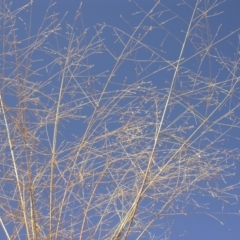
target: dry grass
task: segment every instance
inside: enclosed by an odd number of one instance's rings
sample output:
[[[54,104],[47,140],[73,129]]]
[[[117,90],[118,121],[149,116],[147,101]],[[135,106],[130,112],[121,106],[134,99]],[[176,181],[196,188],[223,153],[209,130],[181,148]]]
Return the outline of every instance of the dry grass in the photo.
[[[166,219],[176,215],[186,215],[194,206],[200,214],[204,213],[220,221],[216,214],[202,204],[204,200],[233,205],[238,202],[238,182],[234,181],[239,157],[239,106],[239,46],[233,42],[236,55],[224,57],[220,46],[231,46],[226,42],[238,33],[238,29],[222,37],[218,37],[219,29],[215,33],[211,32],[209,17],[217,17],[218,2],[194,1],[181,5],[189,15],[188,22],[181,15],[166,7],[156,0],[147,13],[135,2],[136,11],[132,18],[140,18],[136,27],[122,16],[122,21],[131,26],[131,32],[105,24],[98,24],[90,34],[83,26],[82,4],[75,13],[75,17],[71,23],[65,21],[67,15],[62,17],[54,13],[55,4],[50,3],[37,29],[33,29],[36,17],[33,2],[20,6],[12,5],[7,1],[1,1],[0,10],[1,23],[0,130],[0,177],[0,223],[6,239],[169,239],[171,235]],[[148,40],[157,36],[161,37],[161,46],[150,45]],[[177,27],[167,23],[179,24],[182,31],[182,38],[174,31]],[[237,214],[223,210],[220,214]]]

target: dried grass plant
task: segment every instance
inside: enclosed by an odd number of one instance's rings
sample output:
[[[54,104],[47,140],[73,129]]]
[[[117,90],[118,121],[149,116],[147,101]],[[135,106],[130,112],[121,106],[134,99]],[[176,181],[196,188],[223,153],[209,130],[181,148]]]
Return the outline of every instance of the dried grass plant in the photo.
[[[68,13],[61,15],[55,9],[61,2],[49,3],[43,16],[37,16],[33,1],[25,4],[2,0],[0,7],[1,28],[0,89],[0,224],[5,239],[171,239],[171,224],[166,223],[172,216],[186,215],[194,208],[196,213],[208,215],[221,222],[219,215],[203,204],[204,200],[233,205],[238,203],[238,183],[236,179],[239,157],[239,90],[239,43],[237,39],[239,28],[221,37],[221,27],[214,32],[211,27],[210,20],[218,15],[219,1],[183,1],[177,8],[186,11],[186,20],[178,11],[168,8],[159,1],[149,1],[149,9],[143,9],[139,1],[124,4],[135,4],[136,11],[131,15],[134,23],[122,15],[122,22],[129,26],[128,30],[102,23],[88,29],[84,27],[83,9],[85,2],[76,10],[71,22],[67,21]],[[225,45],[231,46],[235,55],[224,56]],[[159,36],[159,48],[151,44],[151,40]],[[224,209],[220,214],[239,214]],[[237,43],[226,43],[230,39],[235,39]]]

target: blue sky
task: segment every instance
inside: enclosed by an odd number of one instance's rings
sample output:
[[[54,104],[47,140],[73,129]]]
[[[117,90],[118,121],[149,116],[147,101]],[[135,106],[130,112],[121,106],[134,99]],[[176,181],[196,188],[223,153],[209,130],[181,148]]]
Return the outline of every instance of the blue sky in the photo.
[[[37,138],[41,139],[39,148],[35,153],[39,160],[40,164],[47,165],[50,160],[47,156],[54,148],[54,133],[58,132],[56,146],[58,152],[59,169],[54,168],[54,172],[63,171],[70,180],[74,177],[64,169],[72,164],[62,160],[74,154],[78,144],[91,143],[90,150],[80,150],[74,163],[78,170],[86,171],[86,178],[84,184],[72,189],[83,198],[91,192],[91,188],[84,190],[84,186],[94,181],[108,163],[108,158],[119,159],[104,176],[96,191],[96,198],[109,192],[113,195],[119,186],[133,194],[134,187],[141,182],[141,171],[137,174],[127,171],[129,167],[136,167],[134,161],[139,161],[143,171],[147,169],[146,159],[154,152],[150,169],[149,179],[160,179],[152,189],[147,180],[143,186],[145,197],[140,200],[138,222],[146,217],[146,226],[154,216],[159,215],[151,228],[143,234],[140,239],[153,239],[220,240],[238,240],[240,235],[239,218],[240,204],[235,195],[239,196],[239,185],[234,190],[226,188],[239,182],[239,119],[240,115],[239,102],[239,58],[240,4],[239,0],[215,1],[202,1],[192,16],[197,0],[179,1],[152,1],[102,0],[66,1],[58,1],[55,6],[49,8],[49,1],[35,0],[32,5],[15,14],[16,40],[22,43],[18,45],[20,66],[12,64],[15,58],[10,55],[1,60],[2,70],[2,74],[12,78],[17,75],[15,70],[19,67],[21,74],[29,77],[29,99],[35,99],[37,103],[29,102],[27,107],[35,110],[26,114],[32,122],[29,126]],[[5,100],[9,107],[14,107],[21,102],[17,94],[13,94],[15,87],[6,87]],[[56,104],[60,92],[61,76],[65,76],[62,95],[59,125],[54,124]],[[214,175],[217,169],[231,164],[235,166],[219,173],[218,177],[204,177],[204,172],[195,183],[194,179],[202,169]],[[73,201],[71,215],[82,211],[71,191],[68,198]],[[96,226],[99,219],[98,212],[89,212],[89,227]],[[112,213],[105,216],[111,226],[119,222],[118,214]],[[63,64],[70,49],[76,56],[69,59],[69,66],[63,75]],[[133,144],[140,142],[138,146],[124,146],[129,136],[135,136]],[[130,130],[115,135],[114,131],[130,123]],[[140,235],[138,228],[126,239],[137,239]],[[10,10],[18,9],[24,2],[13,2]],[[201,17],[208,3],[208,8],[215,7],[207,13],[207,20]],[[119,197],[113,205],[123,209],[123,203]],[[56,185],[66,184],[61,178],[55,178]],[[38,41],[42,43],[33,50],[29,46]],[[50,34],[47,29],[57,27],[56,34]],[[36,110],[42,112],[41,119],[33,115]],[[126,179],[119,173],[116,168],[126,172]],[[103,140],[99,138],[108,132],[110,136]],[[159,141],[153,140],[158,128]],[[159,173],[160,169],[166,169],[169,162],[169,171]],[[0,32],[3,37],[8,31],[7,27]],[[102,154],[102,159],[94,155],[95,151]],[[87,175],[87,171],[93,171],[92,179]],[[95,239],[103,233],[96,230]],[[47,208],[41,207],[42,213],[47,214]],[[55,194],[56,199],[62,195],[61,191]],[[145,214],[140,209],[152,209]],[[9,34],[8,41],[13,41],[13,35]],[[106,152],[106,145],[111,149],[111,153]],[[35,175],[39,167],[32,168]],[[66,219],[70,220],[70,213],[66,213]],[[131,165],[127,158],[132,154]],[[167,207],[161,210],[164,204],[169,201]],[[103,203],[103,209],[107,209],[108,204]],[[24,66],[28,66],[31,71],[27,72]],[[89,237],[92,232],[87,232],[85,237]],[[50,170],[46,169],[46,180]],[[190,186],[181,185],[189,181]],[[56,14],[56,19],[48,16]],[[134,197],[126,205],[126,210]],[[91,120],[92,115],[99,119]],[[188,26],[190,34],[186,37]],[[86,138],[84,133],[90,129]],[[1,47],[3,57],[3,51],[9,51]],[[75,232],[80,226],[74,226]],[[170,174],[179,173],[174,177]],[[11,223],[8,230],[12,231]],[[193,20],[189,26],[191,16]]]

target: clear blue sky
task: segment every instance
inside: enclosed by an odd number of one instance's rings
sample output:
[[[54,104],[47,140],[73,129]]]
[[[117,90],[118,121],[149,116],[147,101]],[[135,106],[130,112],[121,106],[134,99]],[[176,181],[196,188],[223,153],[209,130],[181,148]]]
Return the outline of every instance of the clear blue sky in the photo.
[[[204,87],[204,83],[191,87],[192,82],[185,79],[184,71],[188,69],[195,73],[199,79],[215,79],[223,90],[232,80],[230,63],[239,58],[238,47],[239,41],[237,32],[232,35],[230,34],[240,27],[240,0],[226,0],[208,13],[213,16],[208,19],[209,29],[199,27],[197,31],[192,33],[192,42],[188,40],[182,56],[183,60],[179,76],[175,84],[174,99],[178,99],[178,94],[186,88],[188,93],[186,97],[179,97],[179,101],[184,101],[184,104],[194,105],[200,116],[207,117],[216,105],[211,105],[207,108],[204,102],[199,100],[203,96],[194,89]],[[150,81],[161,92],[170,87],[174,72],[169,63],[174,63],[178,58],[192,12],[196,0],[187,0],[188,5],[178,5],[181,1],[163,0],[144,21],[134,36],[135,40],[139,37],[145,46],[134,50],[129,49],[125,51],[131,50],[133,54],[127,54],[128,59],[120,65],[112,82],[117,83],[126,76],[130,84],[136,80]],[[196,208],[193,203],[189,206],[185,206],[186,199],[180,198],[172,207],[172,213],[177,213],[165,218],[164,223],[170,225],[172,229],[164,234],[160,227],[152,232],[156,237],[162,235],[161,239],[182,240],[240,240],[240,205],[238,201],[231,205],[226,204],[214,198],[204,197],[198,192],[193,192],[192,199],[200,202],[205,208]],[[123,37],[123,42],[127,42],[136,28],[157,1],[151,0],[138,0],[134,1],[120,0],[83,0],[81,10],[82,15],[76,23],[76,34],[81,34],[84,29],[88,29],[88,33],[82,40],[83,45],[89,42],[103,23],[109,26],[103,32],[101,36],[104,40],[105,45],[114,56],[119,56],[124,46],[117,41],[112,26],[119,35]],[[60,0],[51,11],[59,13],[58,19],[65,17],[61,25],[62,31],[67,31],[66,23],[71,24],[76,14],[76,10],[79,6],[79,0]],[[115,61],[109,54],[97,56],[89,56],[88,63],[97,66],[89,71],[91,75],[97,74],[113,68]],[[32,20],[31,35],[37,34],[43,16],[50,1],[34,0]],[[236,87],[236,96],[227,101],[227,109],[222,108],[211,117],[211,122],[216,121],[230,109],[236,107],[239,102],[238,93],[239,95],[239,83]],[[173,109],[168,107],[164,129],[167,129],[183,111],[182,105],[176,101]],[[207,41],[212,42],[214,45],[210,53],[211,62],[206,59],[199,68],[200,53]],[[222,137],[226,148],[238,150],[240,142]],[[229,58],[229,69],[225,68],[214,59],[217,54]],[[207,133],[202,142],[191,146],[198,147],[206,146],[208,137],[210,144],[212,135]],[[64,47],[68,47],[64,38],[59,38],[57,48],[64,52]],[[226,133],[230,136],[240,136],[239,128],[232,128]],[[215,95],[210,95],[215,99],[223,100],[226,93],[222,90]],[[239,181],[239,169],[237,175],[228,180],[228,185]],[[76,132],[76,123],[69,123],[69,132]],[[190,125],[195,123],[195,118],[186,116],[185,121],[189,121]],[[179,120],[174,123],[175,128],[180,127],[183,122]],[[28,13],[24,12],[20,16],[28,20]],[[212,182],[212,184],[219,184],[220,188],[225,186],[222,182]],[[35,58],[40,58],[42,53],[38,52]],[[23,33],[19,32],[18,38],[21,39]],[[227,120],[222,120],[222,125],[227,124]],[[239,70],[235,71],[235,76],[239,76]],[[190,140],[193,140],[198,137],[200,132]],[[187,133],[184,137],[189,137],[192,133]],[[213,126],[215,132],[221,131]],[[211,6],[216,1],[209,1]],[[236,116],[240,117],[239,108]],[[70,134],[64,133],[71,140]],[[240,190],[234,192],[239,196]],[[200,36],[206,40],[201,42]],[[207,31],[212,37],[206,36]],[[197,51],[197,57],[192,57]],[[115,90],[113,85],[109,90]],[[224,126],[220,129],[224,133]],[[198,23],[196,18],[193,24]],[[182,89],[182,84],[187,86]],[[189,94],[191,90],[195,94]],[[81,129],[77,134],[81,135]],[[22,26],[21,21],[17,24]],[[200,186],[206,184],[201,182]],[[23,3],[13,3],[19,5]],[[49,40],[53,43],[54,39]],[[227,39],[223,38],[229,35]]]

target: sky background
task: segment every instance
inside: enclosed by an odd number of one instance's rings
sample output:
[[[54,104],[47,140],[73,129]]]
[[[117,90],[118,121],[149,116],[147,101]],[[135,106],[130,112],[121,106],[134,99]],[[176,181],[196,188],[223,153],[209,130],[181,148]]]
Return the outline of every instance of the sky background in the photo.
[[[83,45],[89,42],[103,23],[109,26],[103,32],[102,37],[107,48],[117,57],[122,49],[122,45],[115,42],[116,38],[113,30],[110,26],[114,26],[116,31],[120,34],[124,32],[126,42],[128,39],[128,34],[132,34],[135,29],[152,7],[156,1],[150,0],[129,1],[125,0],[83,0],[81,10],[82,15],[76,23],[76,34],[80,34],[87,28],[89,33],[81,40]],[[170,232],[166,233],[165,237],[174,240],[182,239],[185,240],[236,240],[240,238],[240,216],[228,213],[240,213],[240,204],[228,205],[214,199],[201,199],[201,196],[194,196],[203,203],[208,203],[211,211],[220,213],[224,210],[227,214],[220,214],[217,220],[210,216],[200,213],[193,205],[185,208],[185,214],[177,216],[168,216],[165,221],[171,228]],[[164,58],[170,61],[177,61],[181,45],[184,39],[186,28],[192,13],[190,10],[194,5],[196,1],[187,1],[189,7],[181,5],[177,6],[182,1],[166,1],[161,1],[161,5],[155,9],[154,19],[159,21],[151,21],[148,17],[143,23],[134,37],[141,36],[148,32],[147,36],[142,40],[146,46],[151,46],[157,54],[162,54]],[[213,42],[220,42],[213,47],[218,48],[218,52],[230,59],[237,58],[237,52],[236,47],[238,44],[239,38],[238,34],[234,34],[224,41],[220,41],[223,37],[240,28],[240,1],[236,0],[229,0],[224,1],[211,11],[213,15],[218,12],[222,14],[209,18],[209,24]],[[138,65],[133,59],[151,59],[151,54],[143,49],[134,50],[130,61],[123,62],[117,71],[117,75],[112,81],[116,83],[127,76],[129,83],[136,80],[136,75],[144,81],[152,81],[152,83],[159,91],[170,86],[172,76],[173,72],[161,58],[147,66],[151,61]],[[64,18],[61,26],[63,32],[67,30],[66,22],[70,24],[74,19],[76,12],[79,6],[79,1],[75,0],[67,1],[62,0],[57,2],[56,6],[50,11],[59,13],[58,19]],[[33,13],[31,17],[31,35],[37,34],[47,7],[50,1],[35,0],[32,7]],[[87,73],[92,75],[113,69],[114,63],[113,59],[108,55],[100,55],[99,58],[95,56],[87,58],[88,64],[95,64],[96,68]],[[211,67],[211,72],[208,61],[202,65],[201,70],[198,69],[198,61],[194,58],[185,62],[182,66],[193,71],[198,71],[207,76],[218,76],[219,66],[213,61]],[[194,54],[195,50],[190,42],[187,42],[183,57],[186,59]],[[239,149],[239,142],[235,141],[225,141],[226,147],[230,149]],[[57,48],[64,52],[67,42],[64,38],[59,38]],[[23,27],[22,23],[30,19],[28,14],[25,12],[19,16],[23,19],[16,23],[21,28]],[[181,108],[177,107],[174,113],[168,112],[170,121],[177,116],[181,112]],[[239,130],[232,129],[228,134],[236,136],[240,133]],[[238,104],[238,98],[233,96],[231,106],[233,107]],[[239,170],[237,175],[228,181],[233,182],[239,181]],[[228,76],[227,72],[222,71],[220,77],[220,81],[224,81],[224,76]],[[179,201],[177,208],[185,207],[184,199]],[[217,119],[222,115],[222,111],[213,116],[212,122]],[[76,125],[69,125],[70,132],[76,131]],[[162,234],[162,230],[160,229],[152,233],[158,236]],[[40,58],[42,53],[38,51],[34,57]],[[20,2],[13,2],[13,8],[21,4]],[[9,100],[9,104],[15,105],[14,100]],[[180,80],[176,85],[176,90],[179,88]],[[71,139],[71,134],[65,133],[68,138]],[[18,37],[25,36],[20,31]],[[54,39],[50,39],[50,44],[54,43]],[[135,14],[141,11],[146,11],[144,13]],[[189,100],[194,105],[194,95],[193,100]],[[239,190],[236,190],[236,193],[239,197]],[[77,134],[81,135],[81,128]],[[205,109],[201,105],[203,113]],[[155,70],[163,68],[161,71]],[[115,85],[111,87],[114,90]],[[224,95],[219,98],[223,99]],[[240,72],[236,71],[236,75]],[[46,92],[51,90],[46,89]]]

